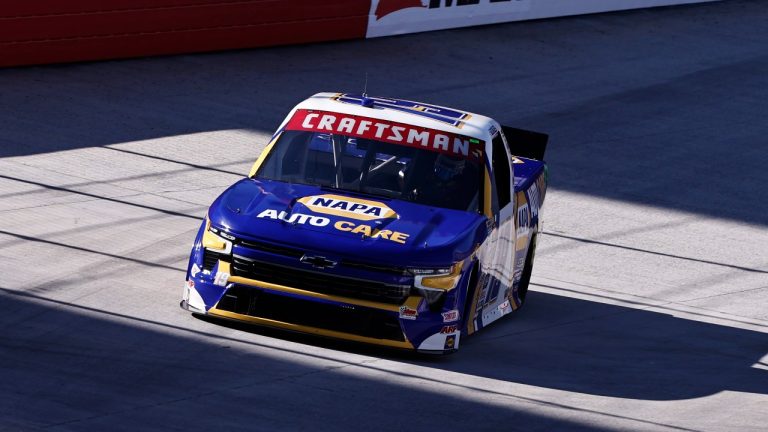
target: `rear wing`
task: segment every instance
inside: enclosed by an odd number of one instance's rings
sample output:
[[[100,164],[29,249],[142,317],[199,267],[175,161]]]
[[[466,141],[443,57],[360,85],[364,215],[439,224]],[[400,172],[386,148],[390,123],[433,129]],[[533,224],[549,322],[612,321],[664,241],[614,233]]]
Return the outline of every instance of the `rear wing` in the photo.
[[[502,126],[502,130],[513,155],[538,160],[543,160],[549,138],[548,134],[520,129],[507,126]]]

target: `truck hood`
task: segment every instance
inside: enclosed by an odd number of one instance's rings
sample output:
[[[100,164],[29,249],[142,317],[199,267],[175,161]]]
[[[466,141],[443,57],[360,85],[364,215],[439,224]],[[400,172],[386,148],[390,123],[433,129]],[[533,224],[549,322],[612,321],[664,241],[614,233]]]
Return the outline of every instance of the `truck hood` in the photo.
[[[487,235],[486,218],[479,214],[432,207],[405,201],[306,185],[248,178],[237,182],[220,195],[210,208],[208,215],[212,224],[238,238],[254,241],[263,241],[301,248],[308,251],[393,265],[426,266],[442,266],[466,258]]]

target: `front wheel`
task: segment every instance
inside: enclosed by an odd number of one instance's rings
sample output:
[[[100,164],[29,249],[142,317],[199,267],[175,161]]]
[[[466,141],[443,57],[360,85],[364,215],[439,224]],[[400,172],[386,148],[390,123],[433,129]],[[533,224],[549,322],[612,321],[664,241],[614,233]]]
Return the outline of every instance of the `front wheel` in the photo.
[[[518,287],[518,296],[521,307],[525,302],[531,277],[535,253],[537,236],[535,233],[532,239],[528,249],[523,271]]]

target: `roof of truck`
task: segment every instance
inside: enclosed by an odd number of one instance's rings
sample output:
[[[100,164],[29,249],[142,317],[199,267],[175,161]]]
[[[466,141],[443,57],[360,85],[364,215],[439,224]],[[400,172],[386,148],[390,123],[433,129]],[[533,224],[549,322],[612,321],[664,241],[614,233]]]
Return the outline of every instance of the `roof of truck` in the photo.
[[[315,110],[348,114],[407,124],[467,136],[484,140],[495,134],[499,124],[489,117],[452,108],[400,99],[364,96],[360,94],[332,93],[318,93],[298,104],[295,109]]]

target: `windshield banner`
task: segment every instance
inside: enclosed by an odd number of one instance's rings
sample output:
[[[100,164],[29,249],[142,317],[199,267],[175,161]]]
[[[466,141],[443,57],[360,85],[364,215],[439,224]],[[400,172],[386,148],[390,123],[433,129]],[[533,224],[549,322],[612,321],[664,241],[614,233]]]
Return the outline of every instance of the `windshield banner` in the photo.
[[[286,130],[294,130],[341,134],[358,138],[369,139],[411,147],[420,148],[457,157],[473,160],[479,160],[482,156],[482,142],[477,139],[457,134],[406,124],[342,113],[299,109],[294,115],[286,126]]]

